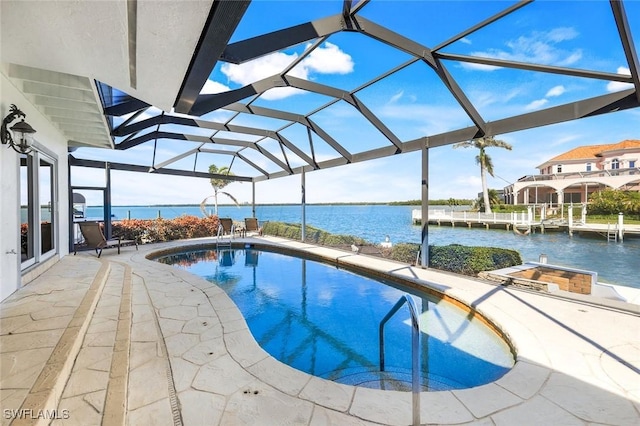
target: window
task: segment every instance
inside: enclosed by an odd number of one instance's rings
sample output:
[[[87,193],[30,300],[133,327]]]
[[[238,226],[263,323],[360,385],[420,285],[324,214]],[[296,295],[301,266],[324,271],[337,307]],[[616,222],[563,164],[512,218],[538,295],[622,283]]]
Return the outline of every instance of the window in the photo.
[[[635,160],[630,160],[629,163],[629,168],[633,168],[637,167],[635,165]]]
[[[54,209],[54,197],[55,181],[54,166],[53,162],[48,161],[41,157],[39,161],[38,185],[40,213],[39,219],[40,227],[40,254],[43,255],[49,252],[55,248],[55,237],[54,239],[56,221]]]
[[[561,173],[562,171],[562,165],[558,164],[560,165],[557,165],[557,173]]]
[[[586,171],[591,171],[592,169],[592,164],[590,163],[586,163]]]
[[[33,151],[32,153],[20,155],[20,206],[21,222],[20,226],[21,244],[21,269],[24,269],[55,254],[57,250],[56,237],[57,211],[56,183],[57,169],[57,161],[41,152]]]
[[[620,167],[620,163],[618,159],[616,158],[611,161],[611,169],[619,169]]]
[[[34,221],[33,195],[34,191],[34,169],[33,165],[34,161],[32,154],[20,155],[20,200],[21,222],[20,226],[21,244],[21,261],[24,267],[29,266],[35,262],[34,237],[35,226]]]

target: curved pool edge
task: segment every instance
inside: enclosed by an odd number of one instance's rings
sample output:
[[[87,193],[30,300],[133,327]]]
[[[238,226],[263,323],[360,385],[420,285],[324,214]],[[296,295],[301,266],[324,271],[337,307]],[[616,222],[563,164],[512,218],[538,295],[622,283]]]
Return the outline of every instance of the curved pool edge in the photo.
[[[501,338],[507,345],[516,361],[518,356],[516,347],[506,331],[480,309],[468,304],[457,295],[447,291],[447,287],[434,282],[420,279],[416,277],[402,276],[401,271],[415,269],[407,264],[381,258],[348,254],[340,250],[330,249],[331,255],[322,247],[311,246],[313,250],[297,247],[292,247],[268,243],[262,240],[249,242],[236,242],[231,247],[235,249],[244,249],[248,243],[251,248],[269,251],[291,256],[324,263],[362,275],[369,278],[390,282],[402,287],[421,291],[452,304],[472,315]],[[145,258],[152,260],[168,255],[193,250],[211,250],[217,248],[215,244],[200,242],[192,245],[172,247],[148,254]],[[386,263],[392,264],[399,267],[390,271],[377,266]],[[448,274],[459,279],[461,275]],[[367,264],[363,265],[362,259],[367,260]],[[323,249],[317,252],[316,248]]]
[[[390,274],[396,279],[408,279],[429,289],[438,291],[466,306],[471,306],[497,328],[516,350],[517,355],[514,367],[497,381],[474,388],[449,391],[421,392],[422,419],[434,423],[460,423],[473,421],[509,407],[518,405],[538,392],[551,373],[541,355],[529,350],[539,343],[526,327],[515,327],[491,301],[499,287],[464,277],[446,274],[421,278],[425,271],[394,262],[276,238],[263,238],[236,240],[240,244],[252,244],[259,248],[274,249],[321,261],[338,264],[344,268],[367,269],[376,274]],[[309,375],[281,363],[264,351],[254,339],[237,307],[223,291],[202,278],[148,259],[172,252],[215,247],[215,240],[204,239],[170,243],[143,251],[133,257],[139,261],[151,262],[159,268],[178,276],[187,285],[198,288],[211,306],[222,326],[222,337],[227,353],[244,371],[264,384],[285,394],[337,412],[368,421],[385,424],[409,424],[411,417],[411,393],[369,389],[340,384]],[[476,297],[465,286],[482,287],[485,297]],[[451,280],[466,282],[466,286],[446,284]]]

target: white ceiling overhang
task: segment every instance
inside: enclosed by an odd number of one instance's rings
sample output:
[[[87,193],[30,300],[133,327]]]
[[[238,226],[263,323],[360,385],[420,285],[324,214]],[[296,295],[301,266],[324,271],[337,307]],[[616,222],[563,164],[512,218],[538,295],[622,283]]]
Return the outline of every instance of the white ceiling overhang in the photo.
[[[214,0],[198,0],[185,2],[120,0],[106,1],[23,1],[3,0],[0,4],[1,31],[0,44],[2,71],[68,139],[70,146],[89,146],[114,147],[95,84],[97,80],[150,104],[167,111],[171,109],[184,79]]]

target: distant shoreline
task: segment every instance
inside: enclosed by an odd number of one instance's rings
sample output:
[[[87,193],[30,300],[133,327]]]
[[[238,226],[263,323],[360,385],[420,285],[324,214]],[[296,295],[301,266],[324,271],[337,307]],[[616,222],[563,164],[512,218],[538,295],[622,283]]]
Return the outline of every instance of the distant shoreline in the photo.
[[[421,202],[418,200],[412,200],[408,201],[378,202],[335,202],[313,203],[306,203],[307,207],[312,205],[321,206],[344,205],[348,206],[351,205],[355,206],[362,205],[378,205],[401,206],[420,206]],[[154,204],[132,205],[112,205],[112,207],[126,207],[139,208],[162,207],[176,207],[199,206],[199,203],[189,203],[187,204]],[[300,206],[302,203],[260,203],[255,206]],[[220,202],[219,207],[235,207],[251,206],[250,203],[241,204],[237,206],[235,204],[221,203]],[[444,200],[430,200],[429,205],[436,205],[440,206],[449,204]],[[102,205],[89,205],[86,207],[102,207]],[[462,203],[459,205],[464,205],[468,203]],[[459,200],[463,202],[468,200]]]
[[[331,205],[414,205],[412,204],[401,204],[382,202],[356,202],[352,203],[336,202],[334,203],[306,203],[307,206],[314,205],[322,205],[326,206]],[[135,205],[112,205],[112,207],[131,207],[135,208],[138,207],[142,208],[159,207],[180,207],[199,206],[199,203],[193,203],[191,204],[157,204]],[[302,204],[298,203],[262,203],[260,204],[256,204],[256,207],[263,206],[298,206]],[[241,204],[237,206],[234,204],[218,204],[218,207],[248,207],[252,204]],[[102,205],[89,205],[86,207],[102,207]],[[207,206],[211,206],[211,204],[207,204]]]

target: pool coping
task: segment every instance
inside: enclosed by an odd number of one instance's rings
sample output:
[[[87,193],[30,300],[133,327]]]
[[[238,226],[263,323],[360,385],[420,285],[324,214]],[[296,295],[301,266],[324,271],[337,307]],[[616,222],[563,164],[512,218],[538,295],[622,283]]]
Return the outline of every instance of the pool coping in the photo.
[[[258,346],[239,310],[222,289],[183,270],[146,259],[147,254],[161,250],[216,243],[214,238],[170,242],[123,249],[120,255],[107,250],[99,260],[90,252],[65,257],[0,304],[0,358],[2,362],[0,392],[3,407],[18,410],[15,415],[34,413],[28,399],[37,393],[44,408],[64,417],[50,422],[45,419],[12,418],[4,412],[0,424],[101,425],[123,417],[126,424],[186,425],[376,425],[405,425],[411,423],[411,393],[368,389],[335,383],[303,373],[277,361]],[[242,244],[269,244],[280,249],[305,251],[307,257],[326,258],[328,262],[392,274],[439,289],[451,298],[468,304],[499,326],[518,351],[514,368],[495,382],[470,389],[420,393],[422,423],[435,424],[640,424],[640,315],[578,300],[570,300],[429,269],[423,269],[374,257],[272,237],[257,237],[233,240]],[[35,385],[41,373],[54,380],[46,395]],[[64,351],[74,368],[55,370]],[[81,302],[88,296],[96,303],[94,310]],[[72,331],[88,321],[89,326],[85,333]],[[89,296],[96,285],[102,289]]]
[[[502,301],[492,301],[507,293],[531,299],[548,297],[498,286],[492,283],[431,270],[410,267],[405,264],[274,237],[238,239],[241,244],[265,245],[277,249],[299,253],[304,256],[357,269],[366,269],[385,277],[389,274],[436,290],[475,309],[500,329],[516,351],[516,362],[513,368],[497,381],[473,388],[457,390],[421,393],[421,419],[429,423],[452,424],[471,422],[481,419],[508,417],[521,411],[523,406],[532,401],[541,406],[550,404],[557,409],[552,399],[542,392],[551,379],[561,382],[558,386],[577,386],[582,381],[568,385],[565,377],[558,377],[557,367],[542,347],[539,332],[522,323],[513,323],[513,314],[498,306]],[[400,425],[411,423],[411,393],[370,389],[340,384],[306,374],[281,363],[264,351],[253,338],[238,308],[224,292],[207,281],[184,271],[178,271],[177,275],[187,284],[198,288],[207,295],[221,323],[224,342],[229,355],[247,372],[265,384],[289,396],[304,400],[331,410],[374,423]],[[151,262],[146,257],[151,253],[178,248],[187,248],[216,244],[210,239],[165,244],[161,247],[143,251],[131,258]],[[560,416],[568,415],[584,421],[603,421],[594,411],[581,408],[577,413],[561,410]],[[607,392],[616,391],[626,399],[629,389],[616,389],[616,380],[608,386]],[[638,417],[638,400],[635,399],[630,410],[625,410],[625,416]],[[571,301],[551,299],[553,306],[580,303]],[[632,394],[636,399],[640,391],[631,389]],[[589,397],[589,404],[600,405]],[[176,269],[163,264],[161,268]]]

